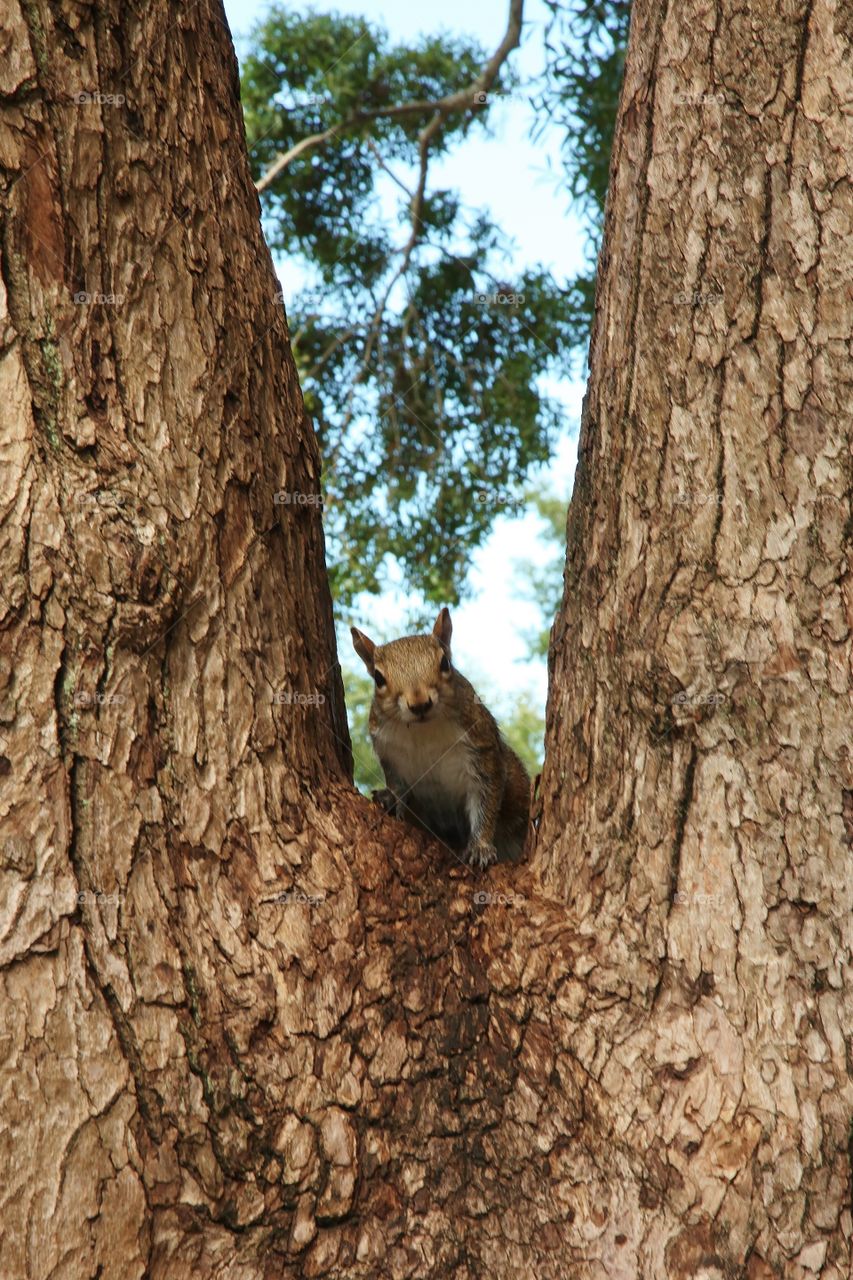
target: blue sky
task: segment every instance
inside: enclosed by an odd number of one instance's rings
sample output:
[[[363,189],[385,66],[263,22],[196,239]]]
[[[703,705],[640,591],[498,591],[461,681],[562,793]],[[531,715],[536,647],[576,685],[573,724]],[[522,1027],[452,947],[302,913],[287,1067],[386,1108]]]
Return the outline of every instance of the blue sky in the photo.
[[[457,189],[468,207],[485,209],[513,242],[513,260],[520,269],[539,263],[551,268],[559,280],[583,267],[586,241],[583,228],[570,212],[568,198],[554,180],[560,171],[558,130],[548,130],[532,144],[529,134],[533,114],[524,97],[524,82],[541,68],[546,7],[541,0],[529,0],[521,48],[512,57],[521,82],[519,92],[490,108],[491,137],[470,137],[454,152],[430,165],[430,183]],[[500,517],[487,544],[476,554],[472,576],[473,597],[454,611],[454,657],[460,668],[473,679],[482,674],[490,686],[511,694],[524,688],[544,708],[546,685],[545,663],[527,661],[524,634],[539,627],[539,612],[518,593],[511,566],[520,558],[536,558],[539,547],[536,516]],[[473,35],[491,53],[504,33],[508,4],[492,0],[434,0],[427,10],[409,3],[382,4],[372,0],[338,0],[333,5],[315,4],[314,8],[361,15],[384,24],[399,41],[442,30]],[[583,382],[569,377],[545,385],[565,405],[565,424],[556,459],[541,478],[544,485],[570,493]],[[382,640],[398,635],[408,602],[389,592],[378,601],[365,602],[363,628]],[[239,57],[252,26],[269,7],[265,0],[224,0]],[[300,286],[301,274],[292,264],[278,263],[286,302]],[[290,1],[287,7],[297,10],[313,7]]]

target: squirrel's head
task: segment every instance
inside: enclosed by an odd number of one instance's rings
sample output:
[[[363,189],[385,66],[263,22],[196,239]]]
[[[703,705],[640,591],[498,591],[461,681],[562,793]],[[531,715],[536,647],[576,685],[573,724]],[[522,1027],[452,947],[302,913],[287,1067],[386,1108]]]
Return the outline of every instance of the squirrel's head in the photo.
[[[383,715],[411,724],[429,721],[435,714],[435,709],[447,693],[452,672],[450,643],[452,627],[449,611],[445,606],[440,612],[431,634],[404,637],[384,645],[377,645],[356,627],[351,628],[354,647],[376,684],[375,701]]]

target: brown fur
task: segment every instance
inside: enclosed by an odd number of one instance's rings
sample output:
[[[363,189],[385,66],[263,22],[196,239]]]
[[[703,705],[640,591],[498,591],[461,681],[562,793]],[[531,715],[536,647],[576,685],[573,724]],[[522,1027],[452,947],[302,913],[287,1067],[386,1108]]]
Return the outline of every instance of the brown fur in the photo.
[[[486,866],[498,858],[515,861],[521,856],[528,823],[530,781],[523,764],[502,737],[497,724],[468,681],[452,667],[450,643],[452,627],[449,611],[443,608],[430,635],[407,636],[379,647],[357,628],[352,628],[353,645],[377,683],[369,721],[370,736],[385,773],[387,789],[375,796],[396,816],[407,818],[462,853],[471,865]]]

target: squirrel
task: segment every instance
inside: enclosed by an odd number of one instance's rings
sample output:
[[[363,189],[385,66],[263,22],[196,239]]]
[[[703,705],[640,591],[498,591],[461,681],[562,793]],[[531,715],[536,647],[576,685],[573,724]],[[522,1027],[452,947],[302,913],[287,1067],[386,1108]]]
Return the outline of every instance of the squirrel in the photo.
[[[374,792],[374,799],[395,817],[403,817],[448,845],[472,866],[484,868],[498,860],[517,861],[523,851],[529,817],[530,781],[525,766],[503,738],[495,720],[468,680],[451,665],[451,615],[446,607],[441,609],[431,634],[407,636],[380,646],[357,628],[351,627],[354,648],[374,680],[375,690],[369,718],[369,733],[385,775],[386,789]]]

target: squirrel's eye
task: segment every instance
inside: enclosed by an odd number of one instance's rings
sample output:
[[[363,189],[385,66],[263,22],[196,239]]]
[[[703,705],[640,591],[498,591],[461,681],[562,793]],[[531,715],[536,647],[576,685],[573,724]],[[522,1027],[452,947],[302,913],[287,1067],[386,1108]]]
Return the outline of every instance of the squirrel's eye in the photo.
[[[440,662],[440,671],[446,673],[450,671],[450,663],[446,655],[443,655]]]
[[[377,670],[374,673],[374,680],[377,688],[383,688],[386,684],[386,680],[382,673]]]

